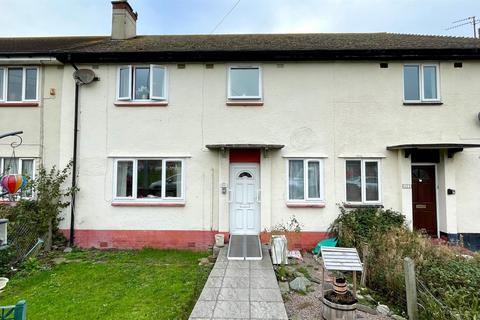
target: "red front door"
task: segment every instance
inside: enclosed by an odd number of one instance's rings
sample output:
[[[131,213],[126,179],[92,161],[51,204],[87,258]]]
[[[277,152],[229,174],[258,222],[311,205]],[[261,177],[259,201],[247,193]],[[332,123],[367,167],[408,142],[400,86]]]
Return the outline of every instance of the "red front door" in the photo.
[[[436,190],[435,167],[434,165],[414,165],[412,168],[412,192],[413,214],[413,225],[416,230],[424,230],[431,236],[437,237],[436,197]]]

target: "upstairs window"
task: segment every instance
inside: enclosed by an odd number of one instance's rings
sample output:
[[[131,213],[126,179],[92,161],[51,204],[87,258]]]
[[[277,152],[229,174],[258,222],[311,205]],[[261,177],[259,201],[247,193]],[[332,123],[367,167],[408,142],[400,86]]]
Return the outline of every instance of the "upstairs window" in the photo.
[[[316,159],[292,159],[288,161],[288,201],[323,201],[323,161]]]
[[[117,96],[117,100],[147,101],[156,100],[167,100],[166,91],[166,77],[167,75],[165,66],[155,65],[142,65],[140,66],[121,66],[118,71]]]
[[[33,101],[38,101],[38,67],[11,67],[3,68],[0,68],[0,101],[12,102]]]
[[[176,159],[117,159],[115,165],[114,198],[118,200],[162,201],[163,200],[180,200],[184,198],[184,178],[183,161]]]
[[[365,160],[360,159],[356,160],[346,160],[346,203],[352,203],[377,204],[381,202],[380,195],[380,168],[378,160]]]
[[[432,64],[409,64],[404,66],[404,102],[423,102],[438,101],[440,100],[439,89],[438,65]]]
[[[228,92],[228,99],[252,99],[259,100],[262,98],[261,85],[261,72],[260,67],[256,66],[230,66],[229,69]]]

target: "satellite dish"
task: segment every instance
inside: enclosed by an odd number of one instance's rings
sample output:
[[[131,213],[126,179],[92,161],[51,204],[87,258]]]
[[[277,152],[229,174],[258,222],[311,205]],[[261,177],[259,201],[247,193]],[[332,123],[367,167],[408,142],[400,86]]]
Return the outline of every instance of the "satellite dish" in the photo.
[[[78,85],[81,85],[88,84],[95,80],[96,77],[94,72],[92,70],[88,69],[79,69],[74,72],[73,77]]]

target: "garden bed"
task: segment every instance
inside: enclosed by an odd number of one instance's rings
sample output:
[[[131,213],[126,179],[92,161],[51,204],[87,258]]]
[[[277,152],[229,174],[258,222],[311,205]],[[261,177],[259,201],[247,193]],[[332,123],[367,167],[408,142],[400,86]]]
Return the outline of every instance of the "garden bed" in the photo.
[[[208,276],[209,268],[198,265],[198,258],[207,257],[208,253],[184,251],[147,249],[139,251],[99,251],[95,250],[75,251],[66,254],[55,253],[42,260],[31,259],[24,263],[22,270],[14,275],[4,291],[0,295],[0,305],[13,304],[22,299],[27,301],[27,311],[28,319],[120,319],[124,318],[145,319],[187,319]]]
[[[302,252],[303,257],[303,261],[289,259],[291,264],[284,267],[288,270],[286,273],[285,281],[278,281],[281,288],[286,310],[290,319],[322,319],[322,309],[323,305],[322,301],[321,282],[322,272],[319,263],[315,261],[312,254],[307,252]],[[293,280],[297,277],[303,276],[308,279],[310,283],[305,292],[299,292],[289,289],[288,282]],[[376,314],[371,314],[363,311],[357,310],[357,319],[376,319],[381,320],[386,319],[390,319],[389,317]],[[331,277],[326,275],[325,280],[325,288],[331,288]],[[362,301],[364,304],[368,304],[366,301]],[[277,270],[277,276],[280,273]],[[280,267],[276,266],[276,270]]]

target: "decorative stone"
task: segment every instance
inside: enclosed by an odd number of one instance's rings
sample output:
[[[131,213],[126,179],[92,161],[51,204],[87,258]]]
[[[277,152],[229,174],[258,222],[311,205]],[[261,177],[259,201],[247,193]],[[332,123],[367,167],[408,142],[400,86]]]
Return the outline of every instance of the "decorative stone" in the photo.
[[[365,294],[365,299],[370,302],[373,303],[375,303],[376,302],[374,298],[369,294],[367,294],[366,296]]]
[[[199,259],[199,265],[209,265],[210,262],[208,258],[203,258]]]
[[[376,310],[368,306],[358,303],[357,304],[357,310],[374,315],[376,315],[379,313]]]
[[[290,292],[290,288],[288,283],[286,282],[279,282],[279,285],[280,291],[282,295],[286,294]]]
[[[67,259],[63,257],[57,257],[59,258],[55,258],[51,261],[56,265],[60,265],[58,264],[66,263],[67,261]]]
[[[72,252],[73,249],[70,247],[66,247],[63,252],[65,253],[69,253]]]
[[[307,286],[311,286],[311,282],[307,279],[303,277],[297,277],[289,283],[291,289],[298,292],[306,292],[307,288]]]
[[[217,258],[220,252],[220,249],[222,248],[215,246],[214,246],[212,250],[212,253],[215,258]]]
[[[385,305],[379,304],[376,308],[376,309],[378,313],[386,316],[389,315],[390,311],[389,307]]]
[[[407,320],[407,319],[401,316],[397,315],[391,315],[391,318],[397,320]]]
[[[364,298],[364,296],[358,293],[357,294],[357,299],[359,300],[363,300]]]

